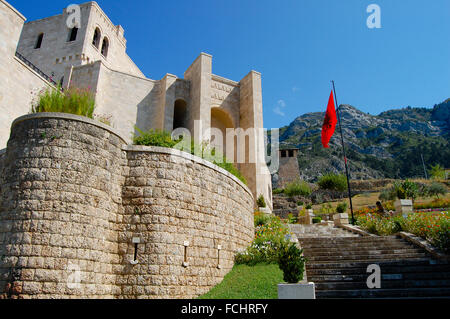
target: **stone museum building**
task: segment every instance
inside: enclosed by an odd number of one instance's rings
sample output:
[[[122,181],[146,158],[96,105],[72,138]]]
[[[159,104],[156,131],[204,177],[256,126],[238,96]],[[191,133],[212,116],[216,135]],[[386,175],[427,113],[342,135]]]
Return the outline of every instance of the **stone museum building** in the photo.
[[[76,297],[135,298],[139,296],[175,298],[194,297],[206,292],[220,281],[232,267],[235,252],[246,247],[253,239],[253,212],[258,196],[263,195],[271,210],[272,206],[271,176],[265,161],[265,145],[262,136],[263,120],[261,74],[251,70],[240,82],[227,79],[213,73],[213,57],[202,52],[186,70],[182,78],[168,73],[160,80],[148,79],[126,53],[127,43],[122,26],[113,24],[96,2],[80,4],[80,24],[70,29],[66,24],[72,13],[65,8],[61,14],[25,23],[25,17],[7,2],[0,0],[0,150],[0,268],[0,296],[25,298]],[[209,129],[218,129],[226,136],[227,129],[241,129],[246,136],[235,149],[244,145],[246,162],[235,164],[247,181],[247,186],[224,170],[200,158],[175,150],[131,145],[135,127],[144,130],[155,129],[171,132],[179,128],[186,128],[197,142],[214,142]],[[32,101],[39,91],[60,85],[64,89],[71,87],[90,89],[95,95],[97,116],[109,116],[111,126],[75,115],[50,113],[30,114]]]

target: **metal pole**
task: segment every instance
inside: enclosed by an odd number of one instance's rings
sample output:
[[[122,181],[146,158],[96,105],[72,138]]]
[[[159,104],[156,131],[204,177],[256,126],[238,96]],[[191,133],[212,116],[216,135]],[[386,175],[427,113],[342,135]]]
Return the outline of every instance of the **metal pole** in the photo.
[[[352,225],[354,225],[355,224],[353,207],[352,201],[351,190],[350,179],[347,160],[345,147],[342,128],[339,109],[339,104],[338,104],[334,81],[332,81],[333,87],[334,96],[336,104],[337,114],[339,126],[341,137],[341,141],[343,150],[347,180],[348,189],[348,193],[350,204],[351,213],[352,219]]]
[[[421,154],[421,157],[423,165],[425,176],[426,179],[428,179],[426,168],[424,161],[423,154]]]

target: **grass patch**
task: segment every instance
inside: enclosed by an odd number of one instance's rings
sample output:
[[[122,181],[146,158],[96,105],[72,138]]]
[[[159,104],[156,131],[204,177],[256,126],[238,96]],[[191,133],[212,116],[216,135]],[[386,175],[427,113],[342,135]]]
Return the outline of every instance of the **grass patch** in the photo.
[[[240,265],[236,265],[228,275],[224,278],[223,282],[216,286],[209,292],[198,299],[277,299],[278,297],[277,285],[283,282],[283,273],[277,264],[258,264],[254,266]]]

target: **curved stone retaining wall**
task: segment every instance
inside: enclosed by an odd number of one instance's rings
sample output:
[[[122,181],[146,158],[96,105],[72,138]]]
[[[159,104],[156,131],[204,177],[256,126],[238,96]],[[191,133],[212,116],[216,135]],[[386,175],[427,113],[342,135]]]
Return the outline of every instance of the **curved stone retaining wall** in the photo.
[[[246,247],[253,239],[253,198],[248,188],[227,172],[208,162],[185,153],[163,148],[126,146],[123,138],[106,126],[84,118],[70,115],[45,113],[21,117],[13,123],[11,136],[6,153],[0,155],[0,295],[9,298],[191,298],[202,294],[221,281],[233,265],[235,251]]]

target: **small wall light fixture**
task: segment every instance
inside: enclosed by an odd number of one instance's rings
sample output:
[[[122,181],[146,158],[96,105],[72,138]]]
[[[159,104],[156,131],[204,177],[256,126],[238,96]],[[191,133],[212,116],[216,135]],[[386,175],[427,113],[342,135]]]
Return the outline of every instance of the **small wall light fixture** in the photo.
[[[188,266],[189,268],[189,264],[187,258],[187,250],[190,244],[189,241],[185,241],[184,244],[184,258],[183,267],[187,268]]]

